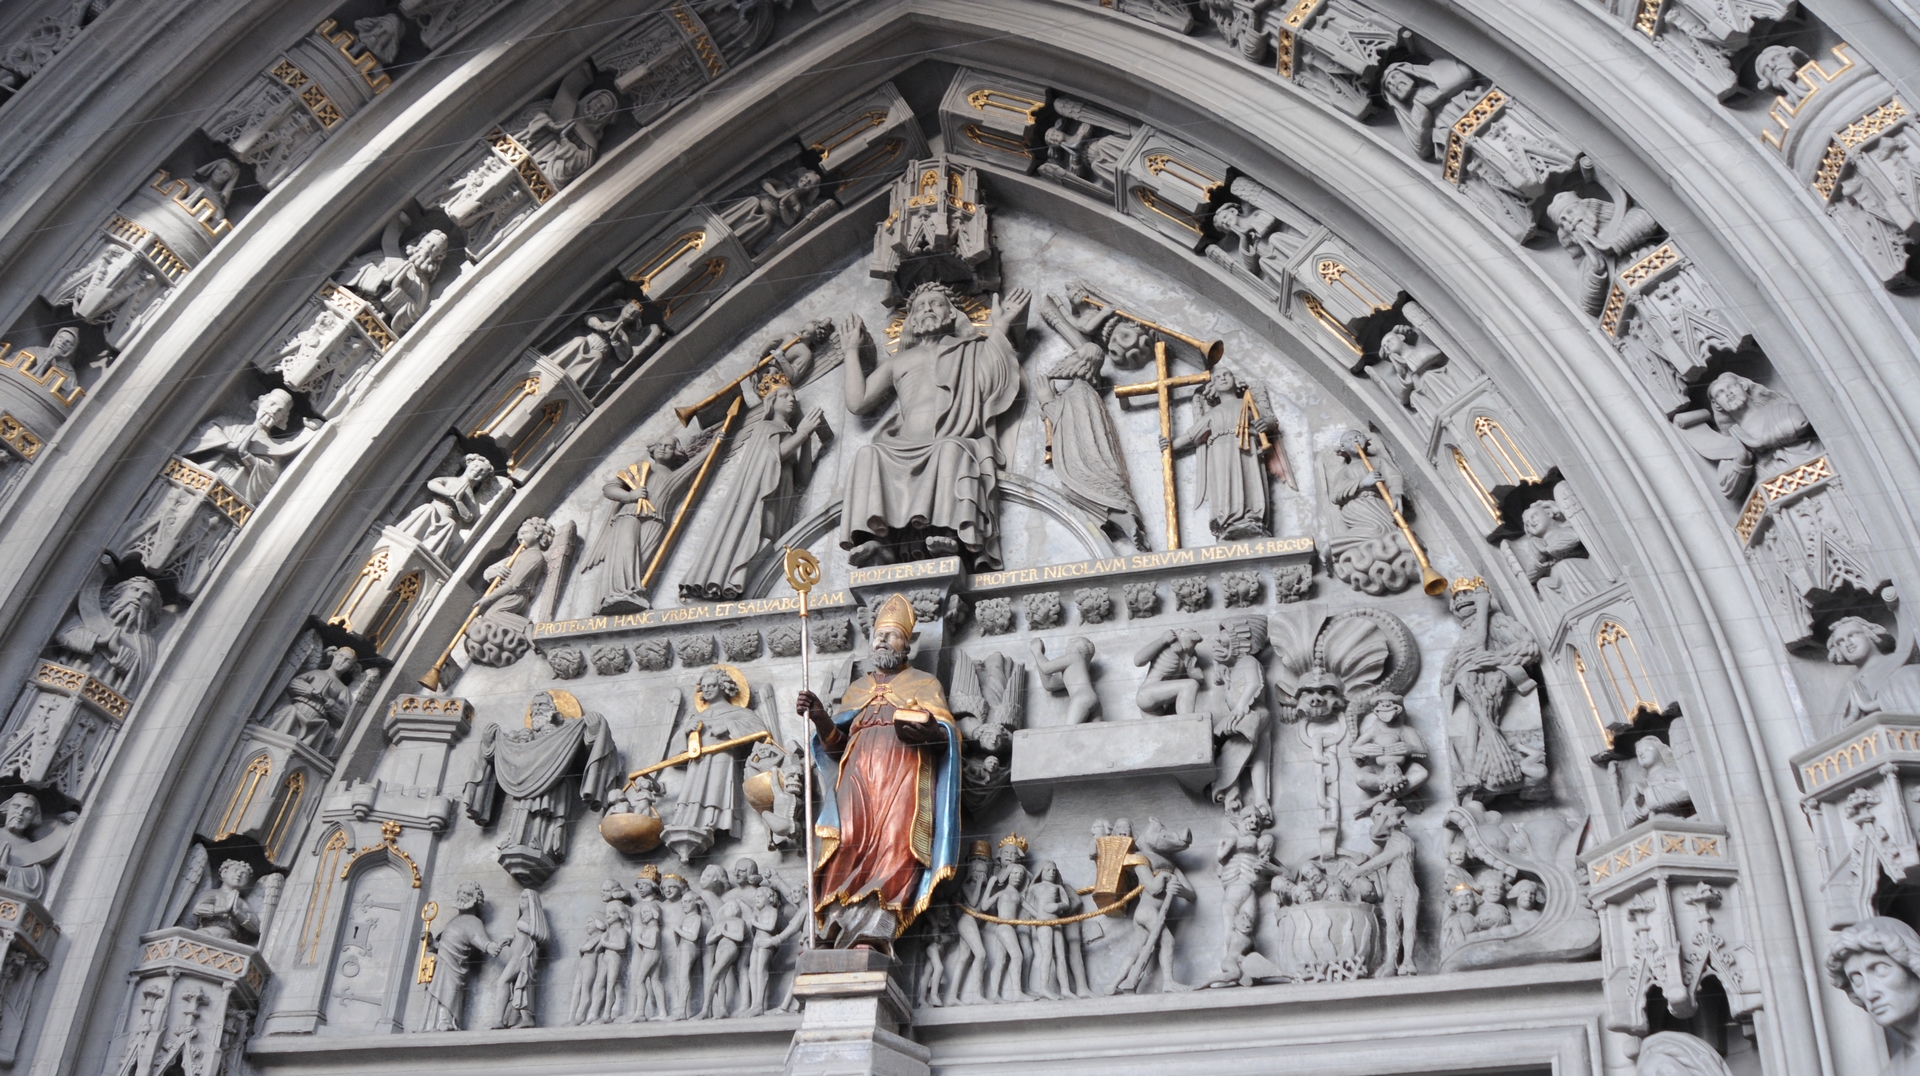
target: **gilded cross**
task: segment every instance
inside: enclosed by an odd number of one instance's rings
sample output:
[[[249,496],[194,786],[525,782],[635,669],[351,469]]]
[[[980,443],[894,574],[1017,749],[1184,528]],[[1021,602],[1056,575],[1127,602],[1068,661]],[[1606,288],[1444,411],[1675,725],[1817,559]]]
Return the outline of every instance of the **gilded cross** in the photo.
[[[1171,439],[1172,389],[1205,383],[1210,375],[1204,372],[1190,375],[1170,376],[1167,346],[1164,340],[1155,340],[1155,379],[1113,388],[1116,398],[1156,395],[1163,444]],[[1180,543],[1172,448],[1164,446],[1161,450],[1167,542],[1168,550],[1178,550]]]

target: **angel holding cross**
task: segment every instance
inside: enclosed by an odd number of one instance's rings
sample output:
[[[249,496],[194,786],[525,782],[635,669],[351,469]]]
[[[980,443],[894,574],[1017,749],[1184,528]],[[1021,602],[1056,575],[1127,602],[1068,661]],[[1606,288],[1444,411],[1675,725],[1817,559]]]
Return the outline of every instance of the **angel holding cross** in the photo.
[[[1283,450],[1272,441],[1280,428],[1256,387],[1246,383],[1226,364],[1216,364],[1195,394],[1195,423],[1176,437],[1161,437],[1161,450],[1175,452],[1194,450],[1198,461],[1199,501],[1208,508],[1210,529],[1216,539],[1225,543],[1270,535],[1271,500],[1268,471],[1290,483]]]

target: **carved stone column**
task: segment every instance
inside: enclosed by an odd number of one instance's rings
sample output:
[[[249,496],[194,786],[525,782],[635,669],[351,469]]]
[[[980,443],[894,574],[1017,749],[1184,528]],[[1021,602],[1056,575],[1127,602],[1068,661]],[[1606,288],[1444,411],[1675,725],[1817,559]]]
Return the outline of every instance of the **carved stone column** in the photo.
[[[134,971],[133,1000],[120,1048],[110,1051],[107,1075],[125,1072],[160,1073],[176,1068],[200,1076],[236,1076],[246,1071],[242,1056],[260,996],[271,972],[255,948],[189,928],[171,927],[142,936],[142,961]]]
[[[930,1050],[902,1036],[898,1030],[910,1021],[912,1006],[891,975],[892,961],[887,955],[867,950],[814,950],[801,955],[792,993],[803,1003],[801,1027],[796,1031],[783,1071],[788,1076],[920,1076],[929,1072]]]
[[[1802,806],[1813,829],[1824,867],[1828,925],[1837,930],[1878,914],[1875,904],[1881,888],[1920,880],[1920,849],[1916,839],[1914,792],[1920,789],[1920,715],[1877,714],[1827,737],[1791,758],[1795,779],[1803,793]]]
[[[1731,1018],[1747,1020],[1762,1004],[1756,957],[1749,943],[1750,930],[1738,902],[1739,876],[1723,825],[1703,820],[1655,818],[1632,828],[1580,857],[1601,922],[1608,1029],[1642,1037],[1649,1032],[1649,994],[1658,989],[1672,1015],[1685,1020],[1696,1012],[1702,978],[1712,974],[1725,993]]]
[[[10,1065],[14,1062],[22,1032],[29,1018],[34,990],[46,967],[60,931],[49,913],[36,899],[0,885],[0,1065]]]

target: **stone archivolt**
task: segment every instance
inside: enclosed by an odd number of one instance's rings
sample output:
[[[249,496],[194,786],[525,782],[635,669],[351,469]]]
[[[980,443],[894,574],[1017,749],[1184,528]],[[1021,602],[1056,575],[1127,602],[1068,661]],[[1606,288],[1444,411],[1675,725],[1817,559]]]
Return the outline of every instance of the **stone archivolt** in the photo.
[[[1411,284],[1194,133],[1037,82],[963,67],[943,87],[913,72],[825,108],[705,198],[671,207],[518,355],[443,402],[454,422],[429,459],[391,481],[385,509],[310,614],[222,768],[169,917],[148,935],[112,1053],[126,1072],[186,1061],[212,1074],[301,1037],[757,1016],[807,1000],[789,1071],[844,1029],[834,991],[865,999],[868,1064],[926,1063],[895,1031],[916,1006],[1342,981],[1600,959],[1606,1026],[1634,1039],[1703,1011],[1746,1024],[1764,1006],[1755,915],[1677,674],[1590,510],[1605,491],[1560,474],[1546,435]],[[53,929],[39,899],[180,614],[219,593],[226,556],[297,495],[280,478],[351,426],[389,359],[408,359],[453,287],[560,210],[627,141],[803,24],[778,3],[683,2],[623,21],[377,224],[384,232],[279,327],[139,499],[0,729],[0,775],[25,790],[1,837],[6,1012],[30,1009]],[[1780,641],[1794,649],[1893,623],[1891,577],[1836,463],[1706,272],[1630,193],[1515,95],[1358,2],[1119,4],[1112,10],[1184,34],[1210,27],[1241,56],[1343,117],[1391,111],[1410,152],[1512,242],[1552,231],[1574,263],[1563,287],[1714,483]],[[868,955],[799,951],[808,917],[801,727],[787,715],[803,667],[829,708],[881,662],[875,612],[896,589],[919,620],[912,661],[944,690],[965,845],[926,853],[927,897],[882,944],[915,982],[906,998]],[[7,370],[84,390],[70,354],[121,355],[232,225],[240,164],[216,156],[181,179],[162,171],[73,254]],[[261,187],[298,187],[303,161],[394,83],[381,67],[478,23],[488,4],[400,4],[393,15],[320,26],[206,124]],[[1841,647],[1858,729],[1804,756],[1835,926],[1868,919],[1914,859],[1897,763],[1902,675]],[[1847,236],[1899,261],[1898,148],[1908,117],[1896,97],[1836,130],[1812,183]],[[1632,28],[1711,85],[1766,10],[1724,29],[1704,3],[1639,10]],[[809,257],[825,268],[732,349],[709,316]],[[23,387],[5,470],[14,482],[66,416]],[[801,634],[777,570],[782,550],[811,547],[829,567]],[[1050,230],[1095,217],[1128,230],[1130,254]],[[1311,386],[1344,375],[1364,406],[1330,404]],[[1853,775],[1868,742],[1891,753],[1873,783]],[[1259,337],[1246,310],[1279,328],[1284,354]],[[693,383],[661,382],[704,348]],[[7,910],[43,928],[22,942]]]

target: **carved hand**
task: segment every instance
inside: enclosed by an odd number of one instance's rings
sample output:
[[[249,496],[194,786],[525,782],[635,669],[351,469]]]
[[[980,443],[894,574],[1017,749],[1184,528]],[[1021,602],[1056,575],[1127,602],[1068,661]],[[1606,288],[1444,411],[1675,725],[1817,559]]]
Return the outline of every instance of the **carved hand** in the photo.
[[[991,319],[994,327],[1005,334],[1026,327],[1031,296],[1030,290],[1020,288],[1008,293],[1004,298],[996,294],[993,298]]]
[[[1171,451],[1173,446],[1171,438],[1163,435],[1158,440],[1159,446],[1162,452],[1167,452]]]
[[[801,691],[798,697],[796,710],[798,715],[810,721],[824,743],[830,743],[835,739],[837,732],[830,715],[817,695],[810,691]]]
[[[851,362],[863,341],[865,332],[864,321],[856,314],[851,314],[842,319],[838,327],[838,332],[842,349],[847,353],[847,359]]]

